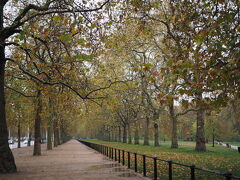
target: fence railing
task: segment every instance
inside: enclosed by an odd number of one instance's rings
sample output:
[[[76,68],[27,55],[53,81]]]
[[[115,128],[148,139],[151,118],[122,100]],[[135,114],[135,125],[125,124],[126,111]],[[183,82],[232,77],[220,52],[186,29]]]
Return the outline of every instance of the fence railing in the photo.
[[[129,168],[134,169],[135,172],[141,172],[145,177],[148,176],[153,177],[154,180],[158,179],[160,175],[159,173],[160,167],[159,162],[164,162],[167,166],[167,168],[163,168],[167,171],[166,176],[167,174],[167,179],[172,180],[173,178],[173,173],[174,167],[172,166],[175,166],[175,168],[180,167],[188,168],[188,175],[190,178],[186,177],[186,179],[189,179],[194,180],[198,177],[196,175],[196,171],[198,171],[206,173],[208,173],[203,175],[204,176],[206,176],[212,174],[217,176],[220,178],[213,178],[216,179],[225,179],[227,180],[238,179],[240,180],[240,176],[235,176],[230,172],[221,172],[219,171],[196,167],[195,165],[188,165],[180,163],[174,162],[175,161],[161,159],[157,157],[147,156],[149,155],[126,151],[121,149],[111,147],[100,144],[93,143],[81,140],[78,140],[78,141],[110,158],[111,159],[117,161],[123,165],[125,165]],[[151,164],[152,162],[152,174],[147,171],[150,162]],[[198,174],[199,178],[203,179],[202,174]],[[152,160],[147,162],[147,158],[148,159]],[[210,179],[212,178],[207,178]]]

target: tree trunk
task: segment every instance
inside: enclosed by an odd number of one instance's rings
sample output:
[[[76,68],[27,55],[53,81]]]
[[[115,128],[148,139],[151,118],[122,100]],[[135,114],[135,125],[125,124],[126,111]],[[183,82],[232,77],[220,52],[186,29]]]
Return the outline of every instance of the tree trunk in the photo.
[[[233,120],[235,129],[237,130],[239,136],[240,134],[240,108],[239,110],[240,104],[240,94],[238,94],[233,98],[235,99],[230,100],[231,107],[232,111],[232,115],[231,119]]]
[[[122,127],[118,126],[118,142],[121,142],[122,137],[121,136],[121,128]]]
[[[159,130],[158,125],[155,121],[154,126],[154,146],[156,146],[156,147],[160,145],[159,140]]]
[[[123,143],[127,143],[127,129],[125,124],[123,127]]]
[[[37,91],[36,106],[35,124],[35,125],[34,129],[35,127],[34,139],[35,137],[34,142],[34,150],[33,154],[34,156],[38,156],[41,155],[41,119],[40,115],[42,110],[42,103],[41,94],[41,90],[38,89]],[[39,89],[39,86],[38,87]]]
[[[138,127],[136,126],[134,134],[134,144],[139,144],[139,134]]]
[[[113,136],[112,129],[110,129],[109,132],[109,140],[111,143],[114,137]]]
[[[176,116],[172,116],[171,118],[172,122],[172,137],[171,148],[178,148],[178,143],[177,128],[177,120]]]
[[[216,146],[215,145],[215,129],[213,127],[212,137],[212,142],[213,140],[212,144],[212,147]]]
[[[111,131],[108,127],[108,132],[107,130],[108,134],[107,133],[108,137],[108,141],[111,142],[111,137],[112,139],[111,135]]]
[[[202,97],[201,93],[199,96],[198,94],[198,98],[196,104],[197,102],[196,106],[198,110],[199,109],[197,112],[197,124],[196,141],[196,145],[195,150],[201,152],[205,152],[206,150],[205,140],[204,123],[204,112],[201,102],[202,98]]]
[[[132,142],[131,129],[130,124],[128,124],[128,144],[132,144]]]
[[[5,103],[4,83],[5,69],[5,50],[3,46],[0,46],[0,173],[7,173],[16,172],[16,167],[13,155],[9,147],[8,140],[8,132],[6,120]],[[0,20],[2,21],[3,15],[2,11],[4,10],[2,9],[1,8]],[[5,42],[0,40],[0,44],[2,44]],[[2,22],[0,24],[1,27],[0,31],[2,28]]]
[[[58,136],[57,143],[59,146],[61,144],[60,139],[61,135],[60,137],[60,130],[58,126],[57,131]]]
[[[29,134],[28,145],[26,146],[31,146],[31,145],[32,136],[31,138],[32,134],[31,130]]]
[[[54,93],[51,89],[51,92],[49,96],[49,107],[50,113],[49,111],[48,125],[47,132],[48,130],[47,143],[47,150],[51,150],[53,147],[53,137],[54,139],[54,147],[55,147],[60,144],[59,130],[57,126],[57,114],[55,110],[55,107],[56,105],[54,101],[56,101],[57,103],[55,96],[54,98]],[[54,134],[54,138],[53,136]]]
[[[18,148],[21,148],[21,127],[20,120],[18,120]]]
[[[60,132],[61,139],[61,143],[65,143],[66,142],[66,138],[65,140],[66,136],[64,130],[64,124],[62,120],[61,121],[60,128],[61,134]]]
[[[115,140],[115,130],[116,129],[112,128],[111,133],[111,138],[112,136],[111,141],[114,142]]]
[[[144,140],[144,145],[149,145],[149,119],[150,118],[146,117],[145,126]]]
[[[117,142],[118,140],[118,135],[117,128],[114,128],[114,141]]]
[[[54,119],[53,127],[54,135],[54,147],[57,147],[58,145],[58,138],[57,125],[57,121],[58,120]]]
[[[178,144],[177,129],[177,117],[175,115],[174,107],[173,98],[171,101],[171,105],[170,103],[169,108],[170,119],[172,123],[172,131],[171,144],[171,148],[178,148]]]
[[[52,150],[52,124],[49,118],[48,123],[47,133],[48,131],[47,136],[47,150]]]

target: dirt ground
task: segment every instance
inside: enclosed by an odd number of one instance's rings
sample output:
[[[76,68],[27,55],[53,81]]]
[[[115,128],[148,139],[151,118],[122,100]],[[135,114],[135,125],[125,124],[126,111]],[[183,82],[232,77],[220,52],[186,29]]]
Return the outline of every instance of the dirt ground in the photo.
[[[26,147],[12,150],[14,155],[16,164],[18,169],[17,173],[0,175],[0,180],[80,180],[78,179],[87,180],[107,180],[142,179],[147,179],[138,174],[130,170],[125,167],[121,166],[117,163],[108,159],[99,153],[89,148],[75,140],[70,141],[57,147],[50,151],[46,151],[46,145],[42,145],[42,156],[35,157],[33,155],[32,157],[33,147]]]

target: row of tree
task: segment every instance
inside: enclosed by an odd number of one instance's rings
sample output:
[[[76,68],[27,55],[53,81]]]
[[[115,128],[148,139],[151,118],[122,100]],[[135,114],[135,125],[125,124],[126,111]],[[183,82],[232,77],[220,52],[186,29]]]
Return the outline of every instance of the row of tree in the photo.
[[[158,120],[166,113],[171,125],[171,132],[172,148],[178,148],[177,134],[178,130],[179,118],[184,115],[191,112],[196,118],[196,137],[193,138],[196,140],[196,151],[206,151],[205,120],[208,119],[206,115],[215,116],[228,104],[236,104],[230,108],[233,112],[230,117],[228,123],[232,118],[234,126],[229,129],[236,132],[240,130],[238,124],[239,120],[238,111],[240,81],[239,80],[239,51],[239,3],[236,1],[182,1],[168,1],[164,2],[152,1],[132,1],[131,5],[128,10],[133,14],[128,14],[124,22],[121,26],[116,26],[117,31],[105,41],[107,50],[105,53],[105,59],[107,67],[107,72],[117,79],[121,79],[124,83],[114,86],[108,92],[109,101],[103,102],[103,107],[100,111],[100,117],[93,116],[91,123],[94,119],[99,120],[98,127],[102,127],[99,132],[98,137],[106,138],[123,136],[122,141],[127,143],[127,130],[130,144],[132,140],[131,135],[132,126],[135,130],[135,140],[138,144],[138,139],[139,127],[144,126],[144,144],[149,145],[149,128],[151,123],[154,128],[155,146],[159,145]],[[107,122],[107,124],[101,125],[103,122]],[[117,132],[120,135],[114,136]],[[208,122],[209,127],[212,122]]]
[[[91,62],[99,53],[100,39],[104,34],[101,24],[105,24],[104,17],[109,10],[111,5],[109,0],[96,2],[80,1],[52,0],[26,1],[4,0],[0,2],[0,173],[15,172],[16,168],[13,156],[8,144],[8,132],[7,123],[9,127],[18,126],[18,136],[29,128],[29,130],[33,135],[35,143],[33,155],[41,155],[41,130],[47,131],[48,139],[48,149],[52,149],[52,144],[56,146],[64,141],[67,136],[72,135],[76,126],[76,122],[78,118],[77,109],[83,105],[81,99],[90,100],[94,101],[93,93],[99,89],[90,78],[95,64]]]
[[[0,172],[15,172],[16,168],[13,156],[8,146],[8,138],[7,119],[9,126],[16,124],[21,130],[21,124],[32,127],[35,139],[34,155],[40,155],[41,124],[48,133],[48,148],[51,149],[51,134],[54,134],[55,145],[59,143],[59,137],[66,132],[73,134],[77,128],[91,132],[96,137],[115,140],[132,143],[133,130],[135,143],[139,143],[139,136],[144,134],[144,144],[148,145],[152,127],[156,146],[159,146],[159,128],[165,127],[163,132],[170,135],[172,142],[172,148],[178,148],[178,127],[182,130],[195,128],[196,151],[206,151],[205,122],[206,114],[213,116],[228,104],[232,104],[234,124],[239,133],[239,112],[237,108],[239,104],[240,73],[239,48],[239,4],[237,0],[223,1],[210,1],[170,0],[166,1],[148,0],[108,0],[99,2],[80,0],[50,0],[28,1],[2,0],[0,4]],[[5,107],[5,90],[8,95]],[[184,120],[186,116],[191,116],[190,120]],[[196,116],[196,121],[191,117]],[[213,122],[211,127],[216,127]]]

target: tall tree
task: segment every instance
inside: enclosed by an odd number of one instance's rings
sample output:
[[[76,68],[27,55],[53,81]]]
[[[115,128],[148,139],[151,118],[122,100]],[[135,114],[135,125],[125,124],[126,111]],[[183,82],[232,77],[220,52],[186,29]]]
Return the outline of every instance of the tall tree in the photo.
[[[5,57],[5,50],[6,46],[14,44],[10,42],[12,38],[19,39],[15,35],[23,31],[23,26],[28,23],[35,18],[40,16],[42,17],[49,14],[58,13],[58,14],[65,13],[84,13],[97,11],[101,9],[106,5],[108,1],[105,2],[101,5],[97,7],[97,4],[94,8],[89,8],[85,6],[77,5],[78,3],[62,1],[50,0],[43,1],[36,4],[32,4],[29,2],[3,0],[0,3],[0,128],[1,126],[0,133],[0,151],[1,149],[0,158],[0,173],[12,172],[16,172],[16,167],[12,153],[8,146],[8,133],[6,121],[5,106],[4,80],[5,74],[5,70],[6,62],[10,59]],[[8,3],[13,6],[18,5],[22,8],[18,13],[14,14],[14,16],[8,17],[6,13],[12,8],[6,9],[6,4]]]

